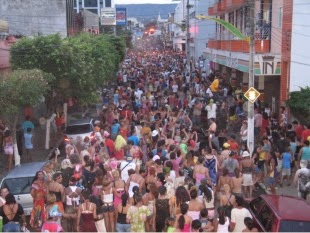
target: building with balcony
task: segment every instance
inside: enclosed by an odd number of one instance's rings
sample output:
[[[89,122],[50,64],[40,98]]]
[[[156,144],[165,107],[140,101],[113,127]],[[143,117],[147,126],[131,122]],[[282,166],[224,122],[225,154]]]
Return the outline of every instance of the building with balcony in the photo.
[[[185,54],[186,48],[186,29],[185,27],[187,12],[186,6],[187,0],[183,0],[179,2],[175,9],[173,23],[174,21],[174,25],[172,28],[174,33],[173,34],[173,48],[175,51],[184,52]],[[182,26],[182,25],[184,25],[183,29]]]
[[[268,103],[274,110],[278,109],[284,99],[280,91],[281,82],[287,82],[281,75],[281,57],[283,6],[283,0],[255,0],[255,34],[254,38],[255,42],[254,71],[255,75],[254,86],[261,94],[260,99]],[[249,42],[236,38],[224,27],[217,23],[214,37],[208,43],[207,48],[204,49],[204,56],[210,64],[210,67],[221,72],[225,81],[230,83],[234,86],[241,86],[244,91],[248,89],[249,75],[249,66],[250,52]],[[240,30],[244,35],[249,36],[250,30],[250,11],[249,0],[210,0],[210,4],[208,10],[208,15],[222,19],[232,24]]]

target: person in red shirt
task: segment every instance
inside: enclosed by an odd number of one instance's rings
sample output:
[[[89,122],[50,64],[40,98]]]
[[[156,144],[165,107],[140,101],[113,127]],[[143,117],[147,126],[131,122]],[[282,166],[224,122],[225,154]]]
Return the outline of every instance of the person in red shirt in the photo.
[[[109,133],[106,131],[104,131],[103,135],[105,139],[105,143],[108,150],[109,155],[110,157],[114,157],[114,142],[111,138]]]
[[[309,124],[304,127],[307,128],[303,130],[301,137],[301,141],[304,142],[306,139],[307,141],[307,139],[310,135],[310,124]]]
[[[304,126],[300,124],[296,121],[296,120],[292,122],[292,124],[295,130],[297,138],[300,138],[300,140],[302,136],[302,132],[304,131]]]
[[[230,150],[235,152],[236,153],[240,152],[239,151],[239,145],[236,140],[236,136],[235,135],[231,135],[228,141],[227,142],[230,146]]]

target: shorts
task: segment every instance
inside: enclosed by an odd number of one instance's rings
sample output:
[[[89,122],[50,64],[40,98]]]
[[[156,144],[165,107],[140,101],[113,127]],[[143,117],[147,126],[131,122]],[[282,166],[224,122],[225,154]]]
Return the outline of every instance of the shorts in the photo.
[[[102,212],[105,213],[110,212],[114,212],[115,210],[113,203],[106,203],[104,204],[103,204],[102,208]]]
[[[130,232],[131,228],[131,224],[124,224],[116,223],[116,232]]]
[[[283,160],[281,159],[277,159],[278,166],[276,167],[278,172],[280,173],[282,169]]]
[[[242,181],[242,186],[253,186],[253,179],[252,174],[242,174],[243,182]]]
[[[266,182],[268,186],[272,186],[276,184],[275,178],[273,177],[268,177]]]
[[[257,165],[260,172],[263,172],[264,171],[265,161],[266,160],[262,160],[258,161]]]
[[[291,174],[291,169],[289,168],[282,168],[282,176],[287,176],[285,175],[290,176]]]
[[[14,149],[13,151],[13,146],[5,146],[4,149],[4,153],[7,155],[12,155],[14,152],[13,153]]]

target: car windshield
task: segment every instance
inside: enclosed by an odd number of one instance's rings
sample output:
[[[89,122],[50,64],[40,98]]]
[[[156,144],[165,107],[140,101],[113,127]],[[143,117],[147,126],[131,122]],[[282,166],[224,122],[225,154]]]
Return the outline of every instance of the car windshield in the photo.
[[[5,179],[2,184],[2,187],[0,188],[8,188],[9,192],[13,194],[13,195],[26,194],[30,193],[30,190],[32,182],[34,177],[23,177],[21,178],[17,178]]]
[[[279,232],[309,232],[310,226],[310,222],[294,220],[282,220],[280,224]]]
[[[66,129],[66,134],[82,134],[87,133],[92,131],[91,126],[90,124],[85,124],[81,125],[75,125],[67,126]]]

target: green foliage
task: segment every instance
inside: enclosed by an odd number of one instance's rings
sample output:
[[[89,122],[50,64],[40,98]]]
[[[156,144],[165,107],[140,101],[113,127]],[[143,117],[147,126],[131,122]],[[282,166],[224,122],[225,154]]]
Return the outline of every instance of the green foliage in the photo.
[[[36,105],[45,94],[46,94],[50,87],[49,82],[53,82],[53,76],[46,74],[39,70],[19,70],[11,72],[7,77],[6,76],[0,84],[0,103],[1,115],[7,118],[9,118],[19,113],[20,109],[21,108],[28,105]]]
[[[110,80],[114,78],[120,62],[124,59],[125,53],[125,46],[122,38],[118,37],[112,37],[108,35],[92,35],[87,33],[83,33],[76,36],[63,39],[58,35],[39,36],[34,38],[26,38],[22,39],[14,45],[11,51],[11,62],[13,70],[24,69],[39,69],[54,76],[55,80],[51,83],[53,92],[54,91],[58,99],[65,99],[72,97],[82,104],[92,103],[96,98],[95,92],[106,80]],[[48,96],[52,99],[52,94]]]
[[[310,121],[310,87],[301,88],[301,89],[302,90],[293,92],[290,93],[290,97],[286,102],[289,107],[290,107],[291,111],[295,112],[305,117]]]

